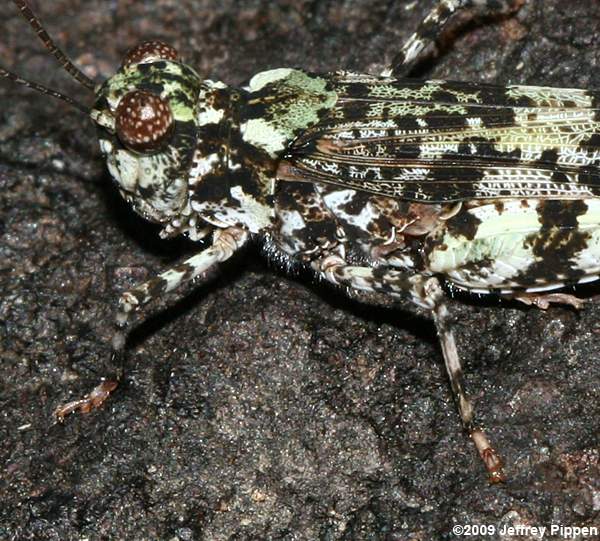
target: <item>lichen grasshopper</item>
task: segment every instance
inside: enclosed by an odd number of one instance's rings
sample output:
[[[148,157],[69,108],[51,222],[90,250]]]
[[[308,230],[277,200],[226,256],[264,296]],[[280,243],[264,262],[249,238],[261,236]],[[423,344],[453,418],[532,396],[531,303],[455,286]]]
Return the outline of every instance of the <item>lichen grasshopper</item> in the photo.
[[[578,298],[552,290],[597,279],[600,272],[597,91],[404,79],[405,75],[431,51],[435,38],[459,10],[511,12],[516,2],[448,0],[439,3],[384,73],[378,76],[346,72],[319,74],[285,68],[260,72],[239,88],[204,79],[182,61],[175,49],[157,41],[145,42],[128,52],[116,74],[98,86],[73,65],[52,41],[24,1],[13,0],[49,49],[77,81],[95,93],[91,108],[3,69],[3,76],[60,99],[88,114],[97,126],[101,150],[120,193],[140,215],[162,226],[162,238],[185,234],[193,240],[211,238],[211,247],[120,296],[112,364],[120,367],[129,319],[155,298],[197,278],[229,258],[251,239],[262,242],[269,257],[311,268],[322,279],[352,289],[408,298],[432,314],[463,424],[472,437],[494,481],[503,479],[500,460],[474,419],[472,406],[464,389],[460,359],[455,344],[443,284],[481,294],[491,293],[544,307],[555,301],[581,306]],[[103,402],[121,377],[118,369],[87,397],[57,409],[60,418],[77,409],[87,411]]]

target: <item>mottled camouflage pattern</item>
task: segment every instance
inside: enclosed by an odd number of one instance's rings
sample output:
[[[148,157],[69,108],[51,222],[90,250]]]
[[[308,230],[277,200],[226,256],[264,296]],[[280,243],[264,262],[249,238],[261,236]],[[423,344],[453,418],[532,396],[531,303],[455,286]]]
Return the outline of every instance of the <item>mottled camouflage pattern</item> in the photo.
[[[545,307],[551,302],[566,302],[579,307],[581,302],[571,295],[541,292],[596,279],[600,273],[599,132],[598,91],[431,81],[422,82],[343,72],[316,74],[285,68],[259,73],[240,89],[219,82],[203,81],[182,63],[170,59],[127,65],[101,87],[92,116],[100,128],[101,148],[123,195],[146,217],[163,225],[162,237],[184,233],[196,240],[214,232],[212,247],[121,296],[113,347],[117,357],[124,349],[126,327],[131,314],[156,297],[198,277],[232,255],[253,236],[262,240],[268,256],[285,266],[308,265],[324,280],[353,289],[407,297],[432,312],[461,419],[476,445],[493,482],[503,479],[502,462],[473,418],[473,409],[465,391],[460,360],[439,279],[475,293],[495,293]],[[120,98],[132,90],[151,91],[170,103],[175,123],[172,140],[147,155],[128,150],[114,133],[114,117]],[[57,414],[90,407],[94,394],[87,399],[66,405]],[[454,0],[439,5],[459,5]],[[421,39],[416,33],[412,45]]]
[[[152,63],[124,67],[98,89],[96,103],[91,115],[99,128],[100,147],[105,156],[109,171],[118,182],[119,189],[124,198],[145,218],[162,223],[190,213],[186,207],[187,199],[186,194],[193,154],[197,144],[198,95],[201,87],[201,80],[191,68],[177,62],[159,61]],[[136,153],[125,148],[116,135],[116,109],[121,99],[129,92],[136,89],[149,92],[168,100],[174,121],[171,139],[159,151],[146,154]]]
[[[235,90],[223,84],[203,81],[187,66],[170,60],[126,67],[101,87],[93,116],[101,126],[101,146],[122,192],[145,217],[197,238],[208,227],[236,227],[268,238],[271,251],[283,251],[289,258],[311,264],[319,271],[320,260],[334,253],[350,264],[375,268],[390,267],[426,276],[441,275],[457,286],[479,292],[541,291],[596,278],[600,270],[600,206],[594,198],[600,192],[598,93],[593,91],[515,86],[507,87],[438,81],[414,82],[346,73],[316,75],[286,68],[257,74],[246,86]],[[170,143],[148,157],[125,149],[110,132],[114,126],[113,115],[120,98],[134,88],[151,91],[169,100],[177,125]]]
[[[130,316],[153,299],[207,273],[234,254],[252,237],[261,240],[269,256],[287,267],[299,264],[311,267],[319,277],[347,288],[407,297],[432,314],[463,426],[468,430],[494,482],[503,479],[501,461],[474,420],[473,409],[466,393],[442,281],[476,293],[496,293],[543,307],[554,301],[580,306],[581,300],[563,293],[539,293],[595,279],[600,275],[600,146],[599,91],[432,81],[417,82],[404,78],[412,66],[434,50],[436,39],[456,12],[505,14],[517,8],[521,0],[441,0],[380,77],[346,72],[315,74],[288,68],[260,72],[239,89],[204,79],[180,61],[177,52],[158,41],[146,42],[128,53],[119,71],[96,90],[96,101],[90,115],[99,128],[100,145],[120,192],[139,214],[162,225],[162,237],[185,234],[195,241],[213,233],[210,247],[121,296],[113,342],[113,364],[120,365]],[[87,397],[57,409],[59,419],[75,410],[88,411],[102,403],[117,384],[107,380]],[[51,52],[56,49],[23,0],[14,0]],[[89,79],[58,54],[66,70],[88,87]],[[4,69],[0,75],[28,84]],[[86,108],[48,89],[47,93]]]

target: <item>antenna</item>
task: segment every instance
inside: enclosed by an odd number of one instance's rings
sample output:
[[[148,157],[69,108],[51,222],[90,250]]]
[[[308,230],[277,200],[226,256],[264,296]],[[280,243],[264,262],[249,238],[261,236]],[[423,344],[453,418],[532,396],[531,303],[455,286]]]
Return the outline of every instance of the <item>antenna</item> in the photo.
[[[44,45],[70,75],[81,84],[94,92],[95,85],[93,81],[89,78],[71,62],[65,54],[55,44],[46,31],[37,17],[33,13],[27,4],[25,0],[13,0],[13,2],[19,9],[22,15],[28,22]]]
[[[87,114],[90,114],[90,108],[67,96],[59,92],[42,85],[22,78],[13,72],[4,69],[0,67],[0,76],[8,79],[16,83],[20,84],[44,94],[54,97],[63,101]]]
[[[13,2],[19,9],[21,14],[29,23],[45,46],[55,58],[57,58],[63,68],[78,82],[90,90],[94,91],[95,83],[89,78],[71,62],[63,52],[57,47],[44,28],[39,20],[33,13],[27,4],[25,0],[13,0]],[[72,98],[38,83],[24,79],[15,73],[0,67],[0,76],[49,96],[56,98],[74,107],[87,114],[90,114],[90,108],[80,103]]]

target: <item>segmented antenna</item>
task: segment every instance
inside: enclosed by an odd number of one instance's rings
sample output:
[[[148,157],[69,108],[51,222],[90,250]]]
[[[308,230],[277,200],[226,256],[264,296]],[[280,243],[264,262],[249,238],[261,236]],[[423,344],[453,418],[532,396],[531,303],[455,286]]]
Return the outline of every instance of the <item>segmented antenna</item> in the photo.
[[[81,84],[87,88],[93,91],[95,86],[92,80],[77,68],[55,44],[45,30],[40,22],[30,9],[25,0],[13,0],[14,4],[18,7],[23,17],[28,21],[44,45],[70,75]],[[15,73],[0,67],[0,77],[4,77],[14,82],[63,101],[87,114],[90,114],[90,108],[80,103],[72,98],[38,83],[24,79]]]
[[[93,91],[95,87],[94,82],[89,78],[71,62],[63,52],[57,47],[44,28],[37,17],[33,13],[27,4],[25,0],[13,0],[13,2],[19,9],[22,15],[28,22],[44,45],[70,75],[82,85]]]
[[[90,108],[82,104],[70,97],[37,83],[30,81],[24,79],[12,72],[4,69],[0,67],[0,76],[8,79],[14,82],[35,90],[39,92],[61,100],[75,107],[88,115],[90,112]]]

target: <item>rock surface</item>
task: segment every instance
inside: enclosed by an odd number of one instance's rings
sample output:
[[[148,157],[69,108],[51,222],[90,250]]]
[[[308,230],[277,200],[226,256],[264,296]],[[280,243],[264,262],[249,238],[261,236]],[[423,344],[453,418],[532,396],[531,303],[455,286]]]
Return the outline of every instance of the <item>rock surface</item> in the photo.
[[[132,334],[125,382],[101,411],[72,417],[62,426],[52,424],[52,409],[96,384],[108,349],[117,294],[198,249],[186,240],[158,241],[156,228],[134,216],[116,194],[100,157],[93,128],[81,113],[4,81],[0,85],[0,377],[0,539],[33,540],[408,539],[453,539],[452,525],[600,526],[599,436],[600,308],[593,302],[578,313],[562,306],[543,311],[487,299],[461,298],[451,302],[469,387],[484,426],[507,462],[508,483],[489,487],[477,455],[460,428],[431,322],[406,308],[376,307],[346,300],[342,294],[312,282],[308,274],[289,277],[266,263],[252,247],[223,268],[220,278],[158,308]],[[379,73],[433,2],[350,0],[146,1],[59,0],[35,3],[48,30],[90,76],[100,80],[110,75],[127,49],[143,39],[159,38],[174,45],[202,75],[237,85],[262,69],[294,65],[318,72],[343,68]],[[530,0],[516,17],[469,25],[448,42],[441,57],[421,69],[419,76],[475,81],[600,87],[599,5],[585,0]],[[90,103],[91,97],[59,70],[9,2],[0,21],[0,64]],[[581,292],[594,301],[598,289]]]

